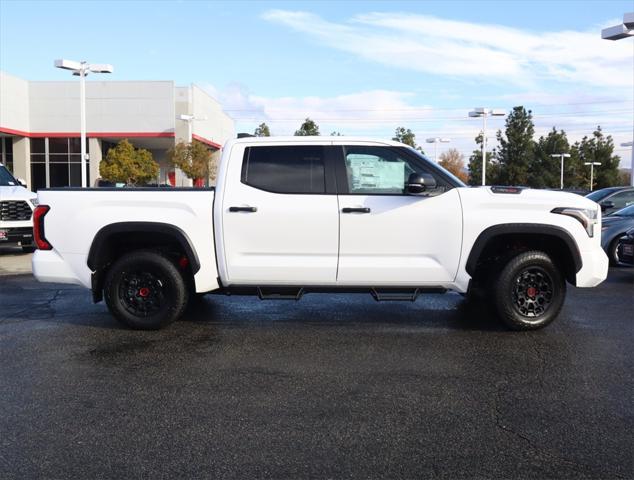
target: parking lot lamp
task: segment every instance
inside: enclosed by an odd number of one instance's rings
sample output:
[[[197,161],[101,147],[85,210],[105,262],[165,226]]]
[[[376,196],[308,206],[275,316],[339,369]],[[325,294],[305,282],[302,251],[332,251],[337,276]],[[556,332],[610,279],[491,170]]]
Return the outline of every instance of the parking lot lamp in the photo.
[[[426,143],[433,143],[434,145],[434,162],[438,163],[437,162],[437,147],[438,143],[449,143],[451,139],[445,138],[436,137],[432,138],[428,138],[426,139]]]
[[[483,124],[482,135],[483,135],[481,148],[482,154],[482,186],[486,185],[486,154],[487,148],[486,125],[486,120],[488,116],[504,116],[506,111],[499,109],[490,109],[482,107],[478,107],[468,113],[469,117],[483,117]]]
[[[602,39],[615,41],[621,39],[634,37],[634,12],[624,13],[622,24],[603,29],[601,33]],[[630,185],[634,187],[634,147],[632,150],[632,162],[630,170]],[[626,144],[622,144],[621,146],[632,146],[632,142],[627,142]],[[634,129],[633,131],[633,138],[634,136]]]
[[[561,161],[561,165],[560,184],[560,189],[563,190],[564,186],[564,158],[569,158],[571,155],[567,153],[558,153],[556,154],[551,154],[550,156],[555,158],[560,157]]]
[[[80,62],[63,59],[59,59],[54,61],[54,67],[72,71],[74,76],[80,76],[80,132],[81,166],[81,187],[86,189],[86,162],[88,159],[86,152],[86,118],[85,95],[85,78],[88,73],[113,73],[113,66],[109,64],[90,64],[85,61]]]
[[[196,116],[192,114],[180,114],[177,118],[188,123],[188,135],[187,139],[188,143],[192,143],[192,125],[194,121],[208,120],[206,116]]]
[[[601,165],[601,162],[584,162],[584,165],[590,165],[591,167],[591,172],[590,187],[590,191],[593,191],[593,170],[595,165],[597,166]]]

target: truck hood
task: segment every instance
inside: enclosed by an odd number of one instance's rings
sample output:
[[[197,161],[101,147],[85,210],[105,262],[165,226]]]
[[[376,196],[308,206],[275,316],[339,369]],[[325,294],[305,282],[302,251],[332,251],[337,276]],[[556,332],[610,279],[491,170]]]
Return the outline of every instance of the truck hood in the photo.
[[[0,186],[0,200],[23,200],[28,201],[36,199],[37,195],[34,193],[21,186]]]
[[[493,208],[525,210],[549,210],[562,207],[592,209],[599,209],[598,204],[584,197],[572,193],[548,190],[528,189],[523,189],[516,193],[498,193],[490,187],[473,187],[469,188],[460,188],[461,197],[466,199],[467,201],[472,198],[488,205]]]

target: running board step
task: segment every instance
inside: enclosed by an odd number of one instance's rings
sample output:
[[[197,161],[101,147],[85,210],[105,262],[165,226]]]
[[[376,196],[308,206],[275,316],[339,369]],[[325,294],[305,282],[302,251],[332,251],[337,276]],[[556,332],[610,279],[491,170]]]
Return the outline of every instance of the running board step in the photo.
[[[281,287],[277,288],[273,287],[257,287],[258,296],[260,300],[293,300],[297,301],[300,300],[304,292],[304,288],[287,288]]]
[[[447,289],[439,287],[429,287],[425,288],[412,288],[408,289],[398,288],[383,288],[379,289],[373,288],[370,291],[371,295],[377,302],[386,301],[407,301],[414,302],[420,294],[427,293],[445,293]]]
[[[377,302],[386,301],[409,301],[414,302],[417,298],[419,294],[419,289],[378,289],[372,288],[370,292],[372,296]]]

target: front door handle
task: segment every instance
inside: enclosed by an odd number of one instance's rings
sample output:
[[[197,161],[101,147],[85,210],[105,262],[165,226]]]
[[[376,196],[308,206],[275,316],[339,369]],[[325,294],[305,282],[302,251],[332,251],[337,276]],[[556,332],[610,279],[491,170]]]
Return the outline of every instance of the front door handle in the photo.
[[[245,206],[241,207],[235,206],[233,206],[229,208],[229,212],[244,212],[253,213],[257,212],[257,207]]]
[[[370,213],[372,209],[365,207],[354,207],[356,208],[349,207],[344,207],[346,208],[342,208],[342,213]]]

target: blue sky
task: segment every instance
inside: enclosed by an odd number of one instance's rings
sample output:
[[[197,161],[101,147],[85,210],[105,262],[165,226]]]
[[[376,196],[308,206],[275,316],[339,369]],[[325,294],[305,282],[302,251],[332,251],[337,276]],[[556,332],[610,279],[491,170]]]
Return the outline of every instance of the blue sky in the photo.
[[[52,68],[53,59],[61,57],[115,65],[112,80],[173,79],[179,84],[197,83],[218,98],[237,123],[238,131],[250,131],[262,120],[270,124],[274,134],[291,134],[306,116],[316,119],[325,135],[336,129],[345,134],[390,137],[397,126],[410,127],[420,143],[430,136],[451,137],[451,145],[468,154],[473,148],[480,121],[466,118],[468,110],[479,105],[507,109],[519,103],[534,111],[538,135],[555,126],[566,129],[573,140],[590,133],[598,123],[619,143],[631,140],[634,111],[634,39],[611,42],[600,40],[600,28],[620,22],[624,12],[634,10],[631,0],[625,1],[367,2],[288,2],[128,1],[38,2],[0,0],[0,70],[31,80],[69,79],[67,73]],[[625,161],[629,165],[629,150],[618,148]],[[496,119],[491,130],[502,125],[504,120]]]

